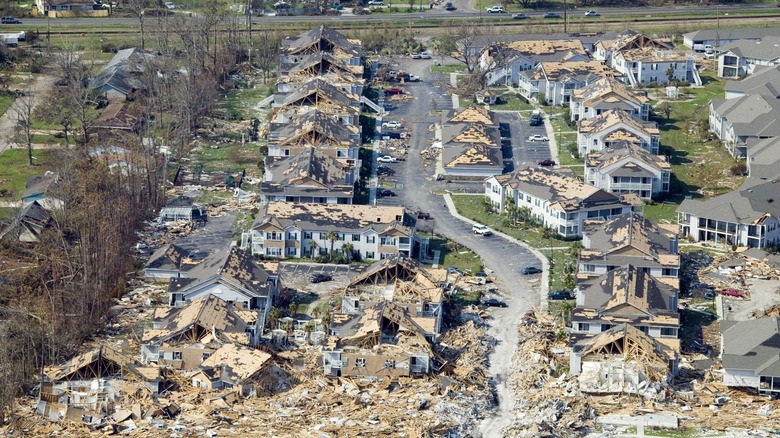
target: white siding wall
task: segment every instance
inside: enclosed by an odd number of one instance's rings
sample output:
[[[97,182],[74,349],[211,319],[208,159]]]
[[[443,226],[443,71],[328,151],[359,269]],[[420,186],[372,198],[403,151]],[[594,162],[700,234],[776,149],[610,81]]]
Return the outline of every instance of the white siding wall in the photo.
[[[751,370],[745,370],[725,369],[724,367],[724,385],[729,386],[737,386],[758,388],[759,384],[759,376],[755,376],[755,373]]]

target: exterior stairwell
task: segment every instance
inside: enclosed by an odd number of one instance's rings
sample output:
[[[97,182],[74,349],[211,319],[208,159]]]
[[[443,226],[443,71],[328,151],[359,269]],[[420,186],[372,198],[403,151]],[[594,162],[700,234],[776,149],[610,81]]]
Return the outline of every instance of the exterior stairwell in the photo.
[[[504,85],[509,74],[509,70],[506,68],[497,69],[490,74],[487,80],[487,87],[495,85],[501,81],[500,85]]]
[[[256,106],[257,109],[263,108],[267,106],[271,103],[272,103],[274,99],[274,95],[273,94],[269,96],[260,101]]]
[[[695,66],[692,70],[692,75],[694,84],[699,87],[703,85],[700,75],[697,68]]]
[[[361,95],[360,102],[364,104],[376,112],[381,115],[385,113],[385,111],[383,107],[375,103],[366,97]]]

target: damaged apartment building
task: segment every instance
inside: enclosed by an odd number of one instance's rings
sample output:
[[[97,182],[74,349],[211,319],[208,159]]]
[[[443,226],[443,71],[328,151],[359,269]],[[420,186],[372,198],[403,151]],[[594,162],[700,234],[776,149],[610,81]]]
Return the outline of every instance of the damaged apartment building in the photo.
[[[268,135],[268,155],[266,159],[264,180],[259,191],[264,202],[272,201],[335,204],[351,204],[360,166],[358,152],[361,145],[361,128],[359,122],[364,82],[363,76],[362,47],[360,41],[350,39],[324,25],[282,41],[280,60],[280,76],[276,92],[268,103],[273,105]]]
[[[598,393],[630,393],[653,397],[677,375],[680,349],[679,333],[680,317],[678,310],[679,270],[678,237],[675,233],[660,227],[635,212],[609,220],[586,221],[577,279],[576,306],[572,313],[570,368],[572,375],[577,375],[583,391]]]
[[[345,289],[340,313],[333,313],[328,342],[323,348],[324,375],[334,377],[345,376],[379,377],[411,377],[427,374],[432,371],[434,354],[432,346],[441,330],[443,314],[443,295],[447,280],[447,270],[423,268],[411,259],[398,257],[377,262],[351,282]]]

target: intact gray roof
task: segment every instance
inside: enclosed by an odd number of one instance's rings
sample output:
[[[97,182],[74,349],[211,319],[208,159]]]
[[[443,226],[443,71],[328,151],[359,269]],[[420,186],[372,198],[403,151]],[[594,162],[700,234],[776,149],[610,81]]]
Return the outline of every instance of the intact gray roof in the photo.
[[[154,57],[152,53],[145,52],[138,48],[128,48],[130,49],[119,50],[116,54],[95,77],[90,80],[89,84],[90,88],[96,89],[108,85],[127,94],[135,90],[146,89],[146,84],[139,77],[146,69],[146,62]]]
[[[758,94],[777,98],[780,97],[780,65],[764,66],[756,65],[753,74],[741,80],[733,80],[727,81],[725,88],[725,92],[737,92],[747,94]]]
[[[773,36],[769,36],[756,40],[750,40],[742,39],[734,41],[719,48],[720,52],[730,52],[740,57],[765,60],[773,60],[780,57],[780,37]]]
[[[722,361],[724,369],[745,370],[753,371],[756,375],[769,376],[780,376],[780,318],[762,318],[737,322],[725,321],[721,322],[721,331],[723,339],[723,350]]]
[[[44,194],[58,181],[57,174],[49,173],[47,175],[39,176],[34,176],[28,177],[22,199]]]
[[[693,41],[706,41],[727,40],[750,39],[759,39],[768,36],[780,36],[780,28],[776,27],[765,28],[753,27],[748,28],[722,29],[703,29],[683,34],[684,37]]]
[[[588,154],[586,158],[586,167],[603,170],[617,163],[624,162],[621,166],[607,173],[614,176],[652,176],[650,172],[634,164],[629,158],[633,158],[645,166],[658,171],[665,170],[671,170],[671,166],[664,156],[654,155],[640,146],[627,142],[623,142],[622,146],[610,147],[599,152]]]
[[[751,139],[747,141],[747,161],[750,178],[761,180],[771,180],[780,177],[780,137],[772,137],[764,139]]]
[[[780,135],[780,122],[778,122],[777,115],[780,111],[780,99],[758,95],[748,95],[726,100],[718,99],[712,99],[714,112],[727,120],[725,121],[732,126],[736,136],[761,137],[770,137]]]
[[[780,219],[780,180],[776,179],[771,181],[763,182],[753,185],[747,182],[741,189],[703,201],[692,199],[685,199],[678,208],[678,212],[691,214],[696,217],[745,224],[759,224],[767,214]]]
[[[198,285],[217,275],[240,285],[259,296],[268,295],[268,273],[259,265],[255,263],[252,256],[237,248],[228,248],[215,251],[200,263],[188,271],[188,278],[170,278],[169,292],[173,292]]]

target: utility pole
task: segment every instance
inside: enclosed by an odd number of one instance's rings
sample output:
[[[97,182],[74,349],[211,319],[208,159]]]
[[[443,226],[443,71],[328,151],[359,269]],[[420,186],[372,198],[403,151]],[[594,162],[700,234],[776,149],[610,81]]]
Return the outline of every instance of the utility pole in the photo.
[[[564,33],[567,33],[567,29],[568,11],[567,2],[568,1],[564,0]]]

